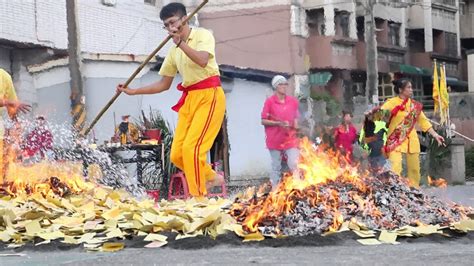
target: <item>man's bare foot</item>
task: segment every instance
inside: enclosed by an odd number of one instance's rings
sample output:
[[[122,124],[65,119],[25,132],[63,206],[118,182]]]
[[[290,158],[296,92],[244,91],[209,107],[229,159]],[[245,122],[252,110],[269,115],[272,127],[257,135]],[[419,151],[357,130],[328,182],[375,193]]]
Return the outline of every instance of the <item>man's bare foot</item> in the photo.
[[[219,186],[221,186],[224,182],[224,176],[218,173],[216,173],[216,175],[213,180],[206,183],[206,188],[208,192],[214,187]]]

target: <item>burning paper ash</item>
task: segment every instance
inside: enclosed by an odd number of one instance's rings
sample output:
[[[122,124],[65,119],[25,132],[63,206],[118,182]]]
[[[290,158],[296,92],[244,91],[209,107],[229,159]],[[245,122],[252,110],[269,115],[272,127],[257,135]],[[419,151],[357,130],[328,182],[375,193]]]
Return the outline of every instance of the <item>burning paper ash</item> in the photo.
[[[48,131],[52,139],[52,147],[42,152],[42,156],[37,153],[33,155],[28,155],[28,146],[27,135],[35,130],[38,125],[28,120],[21,120],[14,123],[7,124],[8,132],[5,146],[7,150],[3,158],[3,168],[5,172],[5,179],[0,181],[0,194],[9,195],[15,195],[23,193],[30,194],[36,192],[47,194],[51,190],[61,196],[68,194],[77,194],[89,188],[86,181],[119,189],[124,188],[136,197],[146,197],[145,189],[138,182],[136,178],[129,174],[124,166],[113,162],[110,154],[91,147],[91,142],[84,140],[78,142],[74,138],[73,130],[68,126],[51,123],[42,124],[42,130]],[[84,169],[89,172],[88,176],[84,177]],[[89,165],[86,170],[83,165]]]
[[[435,198],[426,195],[418,189],[409,187],[405,179],[390,172],[381,173],[375,177],[365,174],[360,174],[356,168],[346,163],[342,157],[332,151],[314,147],[308,140],[303,140],[299,168],[303,178],[288,176],[277,186],[275,190],[267,194],[256,194],[236,199],[230,212],[244,228],[248,232],[259,232],[265,235],[304,235],[338,230],[345,221],[352,221],[361,224],[369,229],[394,229],[409,225],[431,224],[448,225],[466,218],[469,210],[459,205],[443,202]]]
[[[124,165],[113,161],[109,153],[93,148],[87,142],[79,144],[76,149],[67,152],[66,157],[77,161],[81,161],[88,165],[89,165],[89,175],[94,182],[106,186],[118,189],[123,188],[135,197],[142,198],[146,196],[145,188],[138,182],[137,178],[128,173]]]
[[[58,126],[54,132],[56,150],[52,150],[45,158],[24,157],[22,151],[22,129],[15,135],[10,134],[8,156],[4,159],[6,172],[5,179],[0,181],[0,241],[12,248],[23,246],[27,243],[46,244],[55,241],[74,245],[81,244],[88,250],[115,251],[124,248],[124,242],[119,242],[127,237],[144,236],[144,242],[151,242],[145,247],[161,247],[167,243],[167,237],[158,233],[165,231],[171,231],[179,233],[176,239],[205,235],[215,238],[238,226],[230,215],[223,211],[221,207],[230,205],[230,201],[219,199],[209,199],[168,202],[163,201],[158,204],[146,198],[143,187],[138,184],[136,178],[130,176],[121,164],[115,164],[108,153],[92,148],[87,141],[79,143],[73,141],[71,131]],[[84,164],[88,166],[88,175],[84,177]],[[24,122],[25,128],[29,126],[28,122]]]

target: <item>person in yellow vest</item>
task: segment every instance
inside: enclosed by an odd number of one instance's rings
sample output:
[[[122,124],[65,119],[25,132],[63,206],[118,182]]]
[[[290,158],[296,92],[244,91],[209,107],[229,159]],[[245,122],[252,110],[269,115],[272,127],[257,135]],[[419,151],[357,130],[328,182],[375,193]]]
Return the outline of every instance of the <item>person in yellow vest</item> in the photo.
[[[4,123],[4,116],[5,108],[10,118],[11,119],[15,119],[18,113],[25,113],[29,111],[31,107],[28,105],[18,101],[14,86],[12,80],[11,76],[5,70],[0,68],[0,184],[2,183],[5,175],[6,167],[7,162],[3,160],[8,150],[5,144],[6,137]]]
[[[422,110],[422,104],[412,99],[413,92],[411,80],[406,79],[393,80],[394,90],[399,95],[389,99],[381,106],[381,110],[389,113],[388,131],[386,143],[384,147],[384,152],[388,157],[394,172],[400,175],[402,171],[402,155],[406,155],[407,167],[407,175],[411,186],[418,187],[420,180],[420,162],[419,158],[420,150],[420,142],[415,127],[416,124],[423,132],[428,132],[438,143],[438,145],[444,145],[444,138],[438,134],[436,132]]]
[[[184,93],[176,105],[171,108],[178,113],[178,120],[172,145],[170,159],[178,168],[184,171],[187,181],[190,194],[195,197],[206,196],[209,188],[219,185],[223,182],[223,176],[217,174],[207,162],[207,155],[221,127],[224,117],[226,104],[224,91],[221,86],[218,67],[215,54],[215,39],[209,30],[202,28],[191,28],[188,23],[181,25],[186,18],[186,7],[180,3],[171,3],[161,8],[160,17],[164,24],[164,28],[172,35],[174,44],[166,56],[159,72],[162,77],[160,81],[144,87],[136,89],[125,88],[121,84],[116,89],[129,95],[150,94],[160,93],[169,89],[176,73],[180,73],[183,82],[178,85],[178,89]]]

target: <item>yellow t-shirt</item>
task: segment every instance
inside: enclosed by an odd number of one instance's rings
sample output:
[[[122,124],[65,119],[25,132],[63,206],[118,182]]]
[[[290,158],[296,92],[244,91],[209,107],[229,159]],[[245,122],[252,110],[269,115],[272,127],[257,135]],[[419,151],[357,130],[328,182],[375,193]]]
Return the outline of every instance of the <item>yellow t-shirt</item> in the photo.
[[[13,100],[17,100],[17,97],[10,74],[5,71],[5,70],[0,68],[0,99]],[[3,107],[1,108],[0,109],[0,138],[3,138],[4,134],[3,115],[4,117],[5,109],[7,109]]]
[[[418,136],[414,127],[409,134],[407,139],[400,145],[394,151],[405,153],[420,153],[420,144]],[[402,122],[407,115],[407,111],[400,110],[396,116],[392,117],[391,121],[389,125],[388,132],[387,136],[390,136],[398,125]],[[382,105],[381,109],[387,110],[391,111],[393,109],[397,106],[402,104],[404,100],[399,97],[394,97],[389,99]],[[432,126],[431,124],[423,112],[421,112],[416,123],[416,125],[420,127],[423,132],[428,131]],[[409,110],[411,103],[411,99],[406,102],[405,110]]]
[[[177,48],[174,44],[166,56],[159,72],[160,76],[165,76],[174,77],[179,72],[183,80],[182,86],[186,87],[213,76],[219,75],[219,68],[215,56],[215,38],[209,30],[202,28],[192,28],[189,36],[186,43],[192,48],[198,51],[204,51],[209,53],[210,57],[207,65],[203,68],[194,62],[179,48]]]

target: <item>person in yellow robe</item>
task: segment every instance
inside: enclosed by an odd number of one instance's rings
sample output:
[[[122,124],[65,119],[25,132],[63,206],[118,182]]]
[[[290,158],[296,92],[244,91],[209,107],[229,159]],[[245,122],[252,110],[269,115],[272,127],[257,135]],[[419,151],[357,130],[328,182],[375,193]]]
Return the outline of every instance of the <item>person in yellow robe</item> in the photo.
[[[7,162],[3,160],[8,149],[5,146],[5,136],[6,138],[4,123],[4,113],[6,109],[10,118],[14,119],[18,113],[24,113],[29,111],[31,107],[29,105],[22,103],[17,100],[17,96],[13,84],[11,76],[5,70],[0,68],[0,184],[2,184],[5,175],[6,167]]]
[[[125,88],[121,84],[117,88],[117,92],[123,92],[129,95],[150,94],[159,93],[169,89],[175,76],[179,72],[182,78],[183,82],[178,85],[178,90],[183,92],[179,102],[171,108],[178,113],[178,120],[172,145],[170,159],[179,169],[183,170],[187,181],[190,194],[195,197],[206,196],[209,188],[219,185],[223,182],[223,176],[217,174],[207,162],[207,155],[221,127],[224,117],[226,105],[224,90],[221,86],[218,67],[215,54],[215,39],[209,30],[202,28],[191,28],[188,23],[181,25],[186,18],[186,7],[180,3],[171,3],[161,8],[160,17],[164,24],[164,27],[172,37],[174,44],[166,56],[159,72],[162,77],[160,81],[144,87],[136,89]]]
[[[386,143],[384,147],[384,151],[392,166],[392,170],[399,175],[402,173],[402,155],[406,155],[407,167],[407,176],[411,186],[418,187],[421,179],[420,172],[420,162],[419,158],[420,150],[420,142],[415,127],[416,125],[424,132],[428,132],[437,141],[439,145],[444,145],[444,141],[443,137],[436,133],[436,132],[422,110],[422,104],[411,98],[413,94],[412,84],[410,80],[406,79],[394,80],[394,91],[399,95],[389,99],[381,106],[381,110],[387,112],[388,124],[388,131]]]

